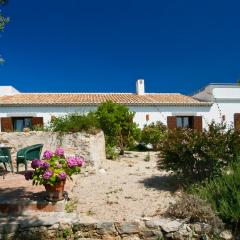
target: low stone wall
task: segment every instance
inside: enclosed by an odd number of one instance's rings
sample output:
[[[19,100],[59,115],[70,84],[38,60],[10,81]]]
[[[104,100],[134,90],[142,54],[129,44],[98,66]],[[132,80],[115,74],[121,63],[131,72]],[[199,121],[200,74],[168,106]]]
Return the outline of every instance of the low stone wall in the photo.
[[[100,132],[95,135],[92,135],[84,133],[77,133],[60,135],[59,133],[48,132],[34,131],[28,132],[9,132],[11,133],[4,132],[0,132],[0,144],[12,147],[12,151],[13,163],[15,160],[16,152],[20,149],[30,145],[37,144],[44,144],[43,151],[49,149],[54,151],[57,146],[61,146],[65,149],[66,156],[71,155],[80,155],[84,157],[86,161],[87,165],[92,166],[97,169],[101,166],[101,162],[106,159],[105,152],[105,141],[103,132]]]
[[[144,239],[149,240],[172,239],[180,240],[189,239],[212,239],[212,227],[204,223],[198,223],[190,224],[182,220],[175,220],[161,217],[157,217],[131,222],[95,222],[80,220],[77,215],[73,214],[60,213],[48,214],[36,217],[20,217],[17,219],[12,220],[8,218],[10,220],[5,220],[5,224],[0,217],[0,239],[28,240],[36,239],[40,240],[61,239],[67,239],[71,240],[76,239],[86,239],[125,240],[137,240]],[[219,239],[229,240],[233,238],[231,233],[228,231],[219,232]]]

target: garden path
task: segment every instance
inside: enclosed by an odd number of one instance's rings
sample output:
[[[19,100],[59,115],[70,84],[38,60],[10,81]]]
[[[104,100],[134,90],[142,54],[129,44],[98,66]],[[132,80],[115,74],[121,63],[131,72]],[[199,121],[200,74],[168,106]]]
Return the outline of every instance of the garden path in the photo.
[[[115,161],[111,160],[107,160],[102,164],[102,168],[95,174],[89,174],[86,172],[78,178],[71,194],[70,193],[71,198],[77,200],[77,210],[82,217],[90,217],[97,220],[114,221],[133,220],[148,216],[152,216],[157,213],[163,213],[168,208],[169,204],[175,202],[176,197],[179,193],[176,187],[176,180],[166,172],[157,170],[156,164],[157,160],[157,152],[150,152],[150,159],[147,158],[148,152],[127,152],[124,156]]]

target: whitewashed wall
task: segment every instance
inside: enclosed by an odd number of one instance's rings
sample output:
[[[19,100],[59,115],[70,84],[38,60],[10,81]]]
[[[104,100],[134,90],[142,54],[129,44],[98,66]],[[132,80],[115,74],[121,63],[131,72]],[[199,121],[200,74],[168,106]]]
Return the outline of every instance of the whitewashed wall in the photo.
[[[234,120],[234,114],[236,113],[240,113],[240,86],[238,85],[210,85],[205,88],[205,89],[194,95],[195,98],[202,100],[210,101],[214,102],[209,112],[207,112],[204,116],[207,122],[211,122],[213,120],[218,123],[222,121],[222,117],[224,114],[226,123],[229,127],[233,126]]]
[[[51,120],[51,116],[61,116],[72,113],[85,113],[96,110],[96,107],[87,106],[81,107],[63,107],[59,106],[53,107],[55,106],[51,106],[41,107],[38,106],[34,107],[0,107],[0,118],[3,117],[20,117],[24,116],[37,117],[43,117],[44,121],[44,124],[48,124]]]
[[[167,117],[170,116],[177,116],[175,115],[182,116],[203,116],[203,127],[207,127],[207,123],[208,123],[205,119],[206,114],[210,111],[210,106],[197,107],[191,106],[140,106],[137,106],[133,107],[129,107],[131,112],[132,111],[136,112],[134,121],[142,128],[145,124],[153,122],[160,121],[166,125],[167,125]],[[147,113],[149,116],[149,120],[147,123],[146,118]]]
[[[178,115],[190,115],[203,116],[203,126],[206,127],[208,122],[205,119],[210,109],[208,106],[204,107],[177,106],[176,106],[129,106],[130,111],[135,112],[135,116],[134,120],[141,128],[147,123],[146,118],[147,113],[149,115],[149,119],[148,123],[159,121],[164,122],[162,123],[167,124],[167,116]],[[60,116],[65,115],[71,113],[86,113],[91,111],[95,111],[97,107],[92,106],[72,107],[59,107],[61,106],[51,107],[48,106],[44,107],[39,107],[0,107],[0,117],[10,117],[25,116],[29,116],[44,117],[44,124],[48,124],[51,120],[51,116]]]

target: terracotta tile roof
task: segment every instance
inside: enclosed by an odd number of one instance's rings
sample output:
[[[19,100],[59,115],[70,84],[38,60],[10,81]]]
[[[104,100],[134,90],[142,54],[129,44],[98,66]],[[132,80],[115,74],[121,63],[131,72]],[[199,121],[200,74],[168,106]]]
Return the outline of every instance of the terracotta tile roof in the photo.
[[[178,105],[201,106],[212,105],[208,102],[203,102],[195,99],[191,97],[176,93],[168,94],[150,94],[140,95],[128,93],[26,93],[28,94],[23,93],[10,96],[4,96],[0,97],[0,106],[15,106],[22,105],[26,106],[39,105],[62,105],[66,106],[77,105],[96,105],[106,101],[110,100],[117,103],[129,105]]]

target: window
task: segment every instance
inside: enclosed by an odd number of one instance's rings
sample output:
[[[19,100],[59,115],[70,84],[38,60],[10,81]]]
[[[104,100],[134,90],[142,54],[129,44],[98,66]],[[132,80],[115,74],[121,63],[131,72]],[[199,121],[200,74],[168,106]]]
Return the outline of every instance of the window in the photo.
[[[17,118],[13,118],[13,130],[18,132],[22,132],[24,128],[27,128],[32,129],[32,118],[30,117],[21,117]]]
[[[193,128],[193,117],[191,116],[177,116],[176,119],[176,127],[179,128]]]

